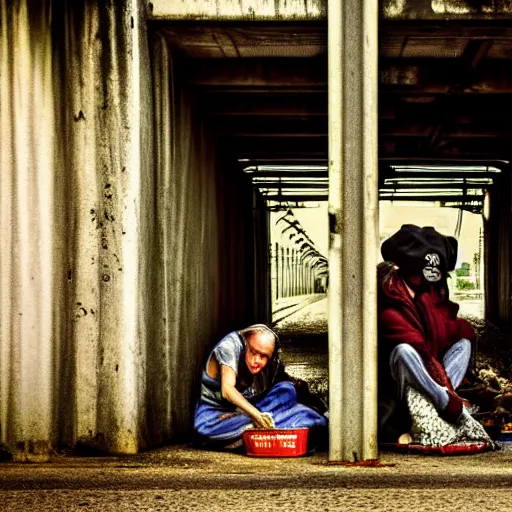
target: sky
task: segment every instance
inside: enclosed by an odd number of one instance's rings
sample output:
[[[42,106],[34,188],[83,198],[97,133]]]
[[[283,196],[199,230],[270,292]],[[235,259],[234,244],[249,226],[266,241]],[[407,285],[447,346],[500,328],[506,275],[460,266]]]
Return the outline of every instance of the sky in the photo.
[[[399,201],[393,203],[389,201],[380,201],[379,226],[381,241],[399,230],[402,224],[408,223],[423,226],[433,226],[436,230],[445,235],[455,236],[456,227],[459,214],[459,210],[455,208],[443,208],[429,202],[418,202],[414,203]],[[321,202],[318,208],[293,209],[294,214],[315,244],[319,252],[327,256],[329,243],[327,213],[327,202]],[[456,267],[460,267],[462,262],[472,263],[474,254],[478,252],[479,242],[482,226],[482,215],[462,211],[462,227],[458,238],[459,246],[459,252]]]

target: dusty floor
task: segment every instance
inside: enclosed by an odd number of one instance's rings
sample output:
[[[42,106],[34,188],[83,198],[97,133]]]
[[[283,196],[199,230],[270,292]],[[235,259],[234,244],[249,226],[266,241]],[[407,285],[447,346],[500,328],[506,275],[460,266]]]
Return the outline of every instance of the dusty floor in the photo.
[[[0,511],[144,511],[302,511],[437,511],[509,511],[512,507],[512,449],[469,456],[426,456],[383,452],[379,453],[381,468],[350,467],[327,463],[327,453],[318,453],[307,457],[287,459],[253,458],[237,454],[200,451],[188,445],[176,445],[133,456],[81,458],[67,455],[58,456],[46,464],[0,463]],[[282,356],[291,375],[305,379],[312,390],[327,396],[327,327],[324,299],[281,321],[277,327],[282,341]]]
[[[127,457],[91,458],[61,457],[48,464],[0,464],[0,510],[7,512],[16,511],[178,511],[301,511],[371,510],[376,511],[462,511],[510,510],[512,496],[512,453],[491,453],[462,457],[440,457],[381,453],[380,459],[383,467],[368,468],[328,465],[326,453],[295,459],[257,459],[235,454],[206,452],[181,445]]]

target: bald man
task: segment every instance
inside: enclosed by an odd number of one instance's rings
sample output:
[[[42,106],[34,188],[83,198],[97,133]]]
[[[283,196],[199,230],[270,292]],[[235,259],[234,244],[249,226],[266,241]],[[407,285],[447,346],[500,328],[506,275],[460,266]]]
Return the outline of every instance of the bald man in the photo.
[[[268,327],[262,324],[256,324],[240,331],[233,331],[223,338],[214,348],[209,356],[201,377],[201,392],[194,419],[194,428],[204,441],[223,445],[236,444],[241,438],[242,432],[250,425],[259,428],[281,428],[326,427],[326,418],[309,407],[297,403],[297,397],[294,385],[290,382],[281,380],[286,377],[277,355],[277,335]]]

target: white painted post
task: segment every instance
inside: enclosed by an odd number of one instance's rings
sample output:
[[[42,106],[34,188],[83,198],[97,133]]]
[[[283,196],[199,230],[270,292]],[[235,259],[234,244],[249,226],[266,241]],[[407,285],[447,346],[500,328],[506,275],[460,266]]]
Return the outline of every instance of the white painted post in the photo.
[[[328,3],[329,123],[329,212],[330,234],[329,265],[330,273],[328,294],[330,438],[329,460],[357,461],[377,458],[377,342],[376,319],[376,271],[378,240],[377,85],[378,0],[342,0]]]

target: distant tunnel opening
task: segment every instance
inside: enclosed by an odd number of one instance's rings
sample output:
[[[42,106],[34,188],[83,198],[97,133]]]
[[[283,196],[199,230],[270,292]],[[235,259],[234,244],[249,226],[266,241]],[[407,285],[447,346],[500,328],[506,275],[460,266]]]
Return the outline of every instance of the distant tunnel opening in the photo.
[[[219,258],[221,299],[216,304],[215,333],[219,336],[233,328],[241,328],[249,322],[263,322],[273,325],[281,338],[282,352],[290,374],[305,381],[313,392],[327,402],[328,384],[328,348],[327,307],[329,284],[328,259],[328,109],[325,25],[321,23],[245,24],[206,24],[170,23],[159,27],[171,50],[176,81],[188,95],[192,114],[211,144],[215,183],[227,187],[224,197],[216,196],[219,226],[217,242],[223,249]],[[462,244],[452,285],[452,298],[473,309],[465,314],[505,321],[510,317],[507,291],[510,287],[509,250],[506,240],[507,208],[510,192],[509,166],[495,140],[483,132],[474,147],[489,143],[478,155],[459,131],[447,131],[440,123],[473,115],[475,104],[482,116],[497,99],[450,96],[452,103],[445,102],[442,85],[416,84],[412,93],[400,75],[388,74],[382,68],[379,103],[379,189],[382,240],[405,223],[434,226],[440,232],[458,237]],[[379,50],[384,60],[391,59],[385,44]],[[204,195],[207,187],[200,182],[197,189]]]
[[[328,338],[327,315],[328,265],[318,265],[319,272],[308,281],[304,281],[303,252],[309,253],[320,263],[328,252],[327,201],[328,180],[326,167],[286,166],[248,167],[243,170],[251,176],[253,185],[266,200],[269,218],[268,256],[270,263],[270,294],[272,305],[272,322],[281,339],[282,355],[290,376],[305,381],[311,393],[328,404]],[[457,263],[449,281],[451,299],[460,305],[459,315],[468,319],[480,330],[484,329],[486,272],[486,245],[489,211],[493,187],[499,186],[502,171],[498,167],[475,165],[455,166],[437,165],[381,166],[380,193],[380,243],[406,223],[434,227],[438,232],[455,237],[459,243]]]

